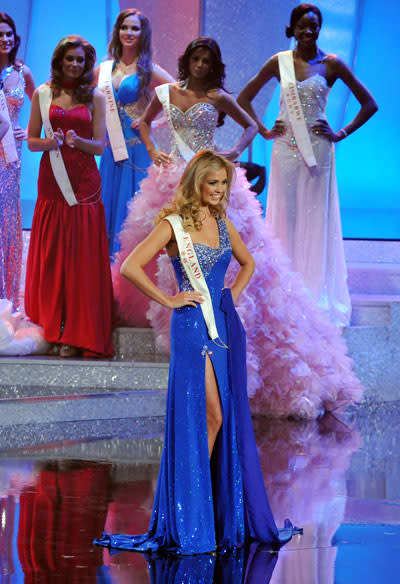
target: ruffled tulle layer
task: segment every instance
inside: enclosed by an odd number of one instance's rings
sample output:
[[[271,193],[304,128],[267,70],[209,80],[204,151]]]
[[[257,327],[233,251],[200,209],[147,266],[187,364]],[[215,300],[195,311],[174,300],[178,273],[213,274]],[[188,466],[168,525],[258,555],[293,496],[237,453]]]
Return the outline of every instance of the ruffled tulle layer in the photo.
[[[329,317],[316,306],[300,275],[291,271],[288,258],[261,215],[260,205],[251,192],[243,170],[238,168],[236,181],[232,190],[228,214],[256,261],[255,274],[238,301],[237,308],[247,333],[248,392],[253,413],[278,417],[315,418],[325,411],[332,411],[346,402],[359,400],[362,393],[362,386],[352,372],[352,361],[346,354],[346,346],[340,330],[329,322]],[[141,190],[131,203],[127,219],[120,235],[121,251],[117,254],[113,268],[114,285],[121,316],[125,323],[135,326],[145,326],[148,321],[156,332],[158,344],[163,348],[168,348],[170,311],[155,302],[150,302],[119,276],[120,265],[127,255],[152,230],[154,218],[159,211],[173,196],[174,190],[182,172],[182,166],[170,166],[166,168],[150,167],[148,176],[141,184]],[[176,284],[170,262],[166,254],[161,254],[157,260],[158,271],[154,261],[150,268],[150,274],[156,273],[156,284],[168,294],[175,293]],[[227,286],[231,283],[237,270],[237,263],[232,261],[227,276]],[[143,311],[148,307],[146,318]]]
[[[19,313],[12,313],[12,302],[6,299],[0,299],[0,355],[7,355],[11,356],[46,353],[48,348],[48,344],[43,336],[43,329],[27,320]]]

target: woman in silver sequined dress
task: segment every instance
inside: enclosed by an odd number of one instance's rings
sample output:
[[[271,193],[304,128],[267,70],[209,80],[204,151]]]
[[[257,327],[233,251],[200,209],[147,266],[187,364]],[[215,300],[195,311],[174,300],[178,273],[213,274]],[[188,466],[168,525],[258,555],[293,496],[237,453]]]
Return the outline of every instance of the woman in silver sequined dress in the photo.
[[[267,206],[267,219],[289,255],[294,269],[300,273],[318,305],[327,311],[332,322],[339,326],[349,325],[351,306],[347,285],[347,275],[342,236],[335,168],[334,144],[344,139],[365,123],[377,109],[374,98],[346,65],[335,55],[325,53],[316,45],[322,23],[321,11],[313,4],[302,4],[293,9],[286,33],[289,38],[294,36],[296,43],[294,51],[276,54],[267,61],[256,76],[247,84],[238,97],[238,102],[257,122],[260,134],[266,139],[275,139],[272,153]],[[294,70],[295,82],[308,136],[316,164],[309,166],[294,137],[295,132],[290,121],[286,99],[281,89],[280,116],[271,130],[267,130],[252,108],[251,102],[264,85],[273,78],[281,80],[282,58],[289,57]],[[325,108],[330,89],[338,79],[342,80],[360,103],[360,110],[353,120],[336,133],[326,121]]]
[[[8,112],[13,130],[18,160],[14,162],[7,162],[3,145],[0,141],[0,298],[11,300],[14,309],[18,309],[20,302],[19,294],[22,258],[22,235],[20,201],[20,184],[22,140],[26,139],[26,131],[18,125],[19,114],[23,103],[25,92],[31,100],[35,87],[32,75],[29,68],[16,58],[21,39],[17,34],[15,24],[11,17],[4,12],[0,12],[0,75],[6,100]]]
[[[289,260],[263,218],[260,207],[241,168],[238,167],[227,213],[256,261],[255,275],[237,305],[247,333],[247,351],[248,390],[254,412],[277,416],[316,417],[326,410],[335,409],[341,402],[359,399],[361,391],[359,383],[352,373],[350,360],[345,355],[346,349],[338,328],[330,324],[324,313],[316,307],[300,277],[288,267]],[[128,216],[120,236],[122,248],[113,265],[115,287],[118,295],[120,314],[133,326],[144,326],[148,317],[161,346],[168,343],[169,311],[159,304],[140,299],[117,273],[124,259],[150,231],[159,209],[172,198],[186,163],[199,151],[213,147],[216,127],[223,114],[229,114],[243,129],[241,140],[229,151],[224,153],[224,157],[235,160],[257,131],[252,120],[222,88],[225,69],[217,43],[213,39],[200,38],[191,43],[179,62],[179,83],[156,87],[156,94],[143,117],[140,126],[142,137],[154,162],[130,206]],[[149,135],[151,120],[162,108],[167,118],[173,141],[172,151],[168,154],[156,148]],[[151,262],[146,266],[159,287],[169,294],[173,293],[175,285],[168,258],[162,255],[156,266]],[[235,276],[235,265],[228,267],[226,285],[230,286]]]

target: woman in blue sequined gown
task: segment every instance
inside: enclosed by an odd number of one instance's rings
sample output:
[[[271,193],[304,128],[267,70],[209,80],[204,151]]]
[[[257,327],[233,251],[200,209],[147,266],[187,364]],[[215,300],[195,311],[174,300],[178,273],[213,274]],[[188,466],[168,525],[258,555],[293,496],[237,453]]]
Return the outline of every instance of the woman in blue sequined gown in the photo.
[[[350,323],[351,303],[347,285],[347,271],[344,251],[336,177],[334,144],[344,139],[366,122],[377,109],[374,98],[346,65],[335,55],[327,54],[316,45],[322,22],[322,15],[318,8],[311,4],[301,4],[293,9],[286,33],[289,38],[295,36],[296,46],[290,57],[293,61],[300,104],[316,162],[316,166],[310,168],[306,163],[296,143],[284,96],[281,90],[279,118],[272,129],[268,131],[251,106],[251,101],[266,83],[273,78],[280,80],[279,54],[274,55],[263,66],[260,71],[246,86],[238,97],[238,101],[257,122],[260,134],[267,139],[274,139],[271,161],[267,207],[267,219],[291,259],[293,269],[302,274],[305,282],[319,306],[326,311],[332,322],[338,326],[346,326]],[[360,103],[360,110],[354,119],[338,132],[333,131],[326,119],[325,108],[330,89],[339,78],[345,83]]]
[[[139,536],[121,535],[104,535],[97,543],[109,547],[146,552],[164,551],[181,554],[196,554],[241,547],[250,538],[278,545],[290,538],[293,532],[290,521],[281,533],[277,529],[267,500],[252,429],[245,384],[241,388],[245,401],[239,409],[230,362],[233,346],[229,337],[227,312],[247,284],[254,270],[254,260],[233,225],[225,216],[234,166],[225,159],[209,151],[203,151],[194,157],[185,170],[172,205],[163,209],[159,215],[157,227],[130,255],[122,266],[122,274],[145,294],[166,307],[173,309],[171,327],[171,355],[168,390],[165,441],[150,527],[147,534]],[[211,340],[201,306],[205,298],[191,285],[184,268],[174,231],[169,221],[170,216],[181,217],[184,231],[189,234],[210,294],[218,336]],[[145,273],[144,267],[164,246],[170,257],[179,286],[179,292],[171,296],[164,293]],[[232,254],[239,263],[239,270],[230,290],[230,307],[223,291],[225,276]],[[245,353],[240,362],[241,375],[246,370]],[[247,467],[251,458],[252,468]],[[257,483],[257,498],[254,487]],[[248,416],[244,419],[246,407]]]
[[[25,92],[31,100],[35,86],[30,70],[20,61],[16,57],[20,42],[20,38],[17,33],[14,21],[6,13],[0,12],[0,80],[3,87],[12,128],[18,157],[17,161],[7,163],[3,147],[0,141],[0,299],[8,299],[12,303],[14,311],[20,307],[20,285],[23,247],[20,202],[20,185],[22,140],[26,139],[26,132],[19,126],[18,119],[24,100]]]
[[[137,9],[127,9],[120,13],[116,20],[108,50],[109,58],[113,60],[112,81],[114,94],[129,158],[115,163],[111,148],[108,142],[101,159],[100,170],[102,182],[103,201],[105,208],[109,241],[110,256],[114,254],[119,248],[118,236],[127,213],[127,205],[138,189],[138,185],[146,175],[147,168],[151,161],[137,128],[137,122],[144,111],[154,87],[162,83],[173,81],[172,77],[157,65],[151,62],[152,53],[151,46],[151,27],[147,18]],[[98,78],[99,69],[96,73]]]

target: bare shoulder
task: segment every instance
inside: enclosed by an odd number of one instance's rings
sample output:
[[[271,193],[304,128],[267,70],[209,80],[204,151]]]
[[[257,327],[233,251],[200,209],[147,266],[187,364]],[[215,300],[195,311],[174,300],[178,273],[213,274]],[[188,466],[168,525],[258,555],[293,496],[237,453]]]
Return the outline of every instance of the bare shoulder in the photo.
[[[349,68],[345,62],[337,55],[332,53],[326,53],[323,58],[322,61],[327,68],[328,73],[333,73],[337,74],[344,70],[348,70]]]
[[[229,237],[235,237],[239,235],[239,234],[236,228],[230,220],[226,217],[225,216],[225,221],[229,235],[231,236]]]
[[[23,73],[25,77],[32,77],[32,73],[30,69],[27,65],[23,64],[22,69],[23,69]]]
[[[214,88],[207,91],[207,97],[211,99],[215,106],[217,106],[235,101],[234,98],[223,89],[221,88]]]

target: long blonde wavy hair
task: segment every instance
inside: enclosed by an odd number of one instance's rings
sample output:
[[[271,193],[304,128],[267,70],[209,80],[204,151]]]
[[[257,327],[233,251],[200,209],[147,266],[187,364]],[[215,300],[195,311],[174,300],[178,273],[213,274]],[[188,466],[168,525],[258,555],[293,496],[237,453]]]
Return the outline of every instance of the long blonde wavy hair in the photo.
[[[219,218],[225,217],[226,213],[226,209],[229,203],[230,187],[235,175],[235,168],[233,164],[222,156],[210,150],[202,150],[195,155],[186,167],[176,189],[174,198],[170,204],[162,208],[155,220],[155,224],[159,223],[167,216],[173,214],[177,214],[182,217],[184,230],[188,232],[202,229],[202,221],[200,216],[202,203],[201,187],[205,181],[208,174],[218,171],[222,168],[225,168],[227,173],[227,189],[225,195],[213,210],[215,215]]]

